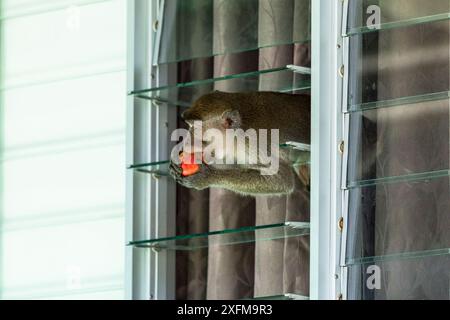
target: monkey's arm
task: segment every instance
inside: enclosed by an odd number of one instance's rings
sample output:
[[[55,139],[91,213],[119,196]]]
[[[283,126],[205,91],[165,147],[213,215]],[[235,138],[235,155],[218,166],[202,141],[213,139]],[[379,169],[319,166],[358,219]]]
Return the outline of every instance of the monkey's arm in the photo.
[[[219,173],[216,181],[211,183],[211,187],[220,187],[244,194],[257,195],[272,194],[288,194],[292,192],[294,187],[293,174],[292,169],[286,170],[280,170],[281,171],[286,171],[282,174],[281,172],[273,175],[261,175],[260,171],[256,170],[231,170],[228,172],[221,172]]]
[[[199,172],[193,175],[185,177],[181,175],[177,167],[172,165],[170,168],[171,174],[180,184],[189,188],[202,189],[210,187],[218,187],[228,189],[243,194],[251,195],[276,194],[287,194],[292,192],[294,188],[294,184],[295,174],[290,166],[280,162],[278,173],[273,175],[262,175],[259,170],[253,169],[232,168],[230,169],[216,170],[204,165]]]

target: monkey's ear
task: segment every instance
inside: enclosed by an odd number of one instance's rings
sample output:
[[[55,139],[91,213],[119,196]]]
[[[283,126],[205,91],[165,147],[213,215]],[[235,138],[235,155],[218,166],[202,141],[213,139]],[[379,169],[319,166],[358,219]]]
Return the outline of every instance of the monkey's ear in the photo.
[[[225,129],[233,129],[240,128],[241,126],[241,117],[238,111],[236,110],[228,110],[222,113],[222,122]]]

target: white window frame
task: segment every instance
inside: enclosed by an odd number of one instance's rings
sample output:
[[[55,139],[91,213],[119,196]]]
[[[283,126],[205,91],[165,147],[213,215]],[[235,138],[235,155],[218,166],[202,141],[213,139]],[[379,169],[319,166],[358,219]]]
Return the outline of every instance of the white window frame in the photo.
[[[340,145],[346,134],[344,118],[342,112],[347,69],[344,63],[346,45],[341,32],[347,4],[347,0],[312,0],[312,102],[311,181],[310,290],[310,300],[346,298],[346,270],[341,263],[345,246],[345,219],[343,233],[338,228],[339,219],[345,216],[346,191],[342,188],[343,180],[344,157],[340,151]],[[127,170],[126,221],[126,241],[154,238],[173,235],[175,230],[175,183],[170,179],[155,179],[148,175],[136,174]],[[128,3],[128,91],[143,88],[149,88],[166,83],[172,72],[151,65],[153,60],[151,46],[157,33],[150,31],[155,27],[154,22],[161,19],[159,9],[164,0],[133,0]],[[157,106],[129,96],[127,106],[127,165],[139,160],[157,160],[159,155],[167,154],[170,126],[176,123],[176,109],[163,105]],[[175,295],[175,253],[168,250],[156,252],[146,249],[136,249],[126,247],[126,298],[131,299],[173,299]]]
[[[314,0],[312,4],[312,115],[311,124],[312,128],[311,155],[311,198],[310,299],[314,300],[323,299],[346,299],[346,270],[340,262],[345,254],[345,232],[346,228],[345,211],[347,195],[343,187],[345,176],[345,165],[344,161],[346,152],[345,123],[342,112],[345,98],[344,92],[348,69],[344,61],[346,54],[346,46],[341,32],[347,6],[347,0],[342,1]],[[339,230],[339,221],[343,217],[344,229]]]
[[[173,235],[175,231],[175,182],[170,179],[159,179],[154,176],[136,173],[127,169],[126,180],[126,241],[155,238]],[[166,155],[173,125],[176,121],[176,109],[163,104],[157,105],[128,95],[127,108],[127,150],[126,161],[128,165],[141,161],[156,161],[160,155]],[[158,1],[138,0],[128,1],[128,48],[127,67],[128,71],[127,82],[128,93],[137,88],[151,88],[168,82],[168,71],[152,66],[152,45],[156,33],[152,31],[154,27],[154,23],[157,19],[159,6]],[[127,299],[173,299],[175,295],[175,252],[167,250],[156,252],[145,249],[126,247],[125,295]]]

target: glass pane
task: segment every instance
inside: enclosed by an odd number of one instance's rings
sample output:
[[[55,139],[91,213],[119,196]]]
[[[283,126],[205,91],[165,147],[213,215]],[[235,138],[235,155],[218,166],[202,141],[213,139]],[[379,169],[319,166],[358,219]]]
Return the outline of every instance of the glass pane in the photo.
[[[265,3],[265,1],[251,0],[216,1],[212,0],[166,0],[162,16],[162,26],[156,30],[158,39],[154,46],[154,64],[160,64],[225,54],[242,52],[267,47],[287,44],[308,42],[310,38],[310,0],[299,0],[289,1],[292,10],[279,10],[285,9],[286,3]],[[234,17],[240,23],[232,24],[225,23],[219,18],[226,15]],[[258,30],[259,22],[269,26],[263,33]],[[267,6],[267,10],[261,10],[259,16],[257,13],[260,6]],[[283,23],[274,23],[270,20],[275,19]]]
[[[349,0],[349,11],[348,28],[344,36],[348,36],[385,29],[389,29],[410,26],[425,23],[450,19],[450,0],[428,0],[426,4],[421,0]]]
[[[442,248],[444,249],[439,249],[419,251],[405,252],[401,253],[384,255],[380,256],[376,256],[350,259],[346,262],[346,266],[350,266],[354,265],[363,264],[383,262],[390,261],[396,261],[408,259],[425,258],[435,256],[450,255],[450,248]]]
[[[397,299],[420,300],[450,300],[450,253],[448,249],[447,252],[440,255],[434,255],[415,257],[409,257],[405,259],[369,262],[348,267],[348,294],[347,298],[353,300],[393,300]]]
[[[446,176],[392,183],[382,183],[375,185],[356,188],[349,191],[348,230],[352,230],[348,233],[346,256],[346,264],[364,263],[372,261],[381,261],[409,257],[417,257],[442,253],[440,249],[447,253],[450,246],[450,184],[450,170]]]
[[[288,294],[270,296],[258,297],[247,299],[248,300],[309,300],[309,297],[304,296],[296,294],[294,294],[286,293]]]
[[[433,101],[444,100],[449,100],[450,96],[450,91],[440,92],[420,95],[414,96],[404,97],[396,99],[388,100],[383,100],[365,103],[350,105],[348,111],[349,113],[367,110],[385,108],[389,107],[406,105],[411,104],[415,104]]]
[[[400,181],[422,179],[437,176],[447,175],[450,166],[449,121],[450,100],[446,98],[445,100],[439,100],[416,103],[380,109],[374,109],[350,114],[350,127],[349,148],[353,151],[349,153],[348,187],[365,186],[390,181]]]
[[[347,186],[348,202],[348,216],[345,261],[348,283],[347,298],[354,299],[449,299],[450,231],[450,103],[449,95],[450,83],[450,26],[449,15],[450,1],[387,0],[371,1],[349,0],[349,49],[348,102],[344,108],[349,127]],[[372,23],[378,24],[374,29]]]
[[[427,172],[419,173],[409,174],[398,176],[393,176],[380,178],[376,179],[362,180],[351,182],[349,182],[347,188],[351,189],[363,187],[374,186],[381,184],[387,184],[401,182],[407,182],[411,181],[415,182],[424,180],[427,181],[437,178],[450,176],[450,170],[440,170],[436,171]]]
[[[293,166],[297,167],[310,164],[310,149],[309,145],[305,145],[292,142],[280,145],[280,148],[287,149],[289,150],[289,157]],[[163,160],[163,161],[135,164],[129,166],[128,169],[132,169],[139,172],[156,175],[157,176],[169,176],[168,170],[170,161],[168,160]]]
[[[305,222],[286,222],[284,223],[240,228],[236,229],[230,229],[199,234],[195,234],[183,235],[165,238],[129,242],[136,247],[160,249],[181,250],[193,250],[215,246],[233,245],[238,244],[280,239],[309,235],[309,223]]]
[[[222,87],[239,88],[239,92],[254,91],[258,88],[259,82],[269,83],[273,80],[277,79],[282,76],[291,76],[292,82],[288,85],[280,85],[275,80],[270,88],[266,88],[266,91],[271,91],[295,93],[296,92],[310,89],[310,75],[305,75],[294,72],[287,68],[273,69],[244,73],[209,79],[185,83],[179,83],[175,85],[154,88],[130,92],[137,97],[187,107],[191,106],[194,101],[206,93],[211,91],[211,84],[216,83]]]
[[[130,165],[127,169],[132,169],[136,171],[136,172],[140,172],[150,174],[152,174],[156,176],[168,176],[169,165],[170,161],[166,160],[167,161],[161,161],[153,162],[138,164]]]
[[[450,40],[449,36],[450,22],[445,21],[405,28],[388,30],[355,36],[350,39],[350,57],[349,76],[348,109],[354,111],[370,108],[416,102],[427,101],[435,99],[447,98],[450,90],[450,78],[449,74],[450,54],[448,48]]]

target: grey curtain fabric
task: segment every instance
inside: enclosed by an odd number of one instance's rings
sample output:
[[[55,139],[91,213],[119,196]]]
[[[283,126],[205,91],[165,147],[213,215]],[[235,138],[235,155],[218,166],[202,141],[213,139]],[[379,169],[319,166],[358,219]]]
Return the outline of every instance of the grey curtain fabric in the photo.
[[[194,299],[237,299],[291,293],[309,295],[309,237],[286,239],[228,246],[214,247],[199,251],[177,254],[177,298]],[[299,180],[296,191],[288,197],[244,197],[229,191],[218,189],[200,192],[178,187],[177,232],[181,234],[211,230],[218,230],[291,221],[309,221],[309,188]],[[210,2],[214,6],[207,10],[203,3],[201,13],[212,14],[213,36],[212,51],[221,53],[235,52],[237,48],[254,48],[276,43],[289,43],[309,33],[309,1],[301,0],[235,0],[216,0]],[[210,59],[199,59],[179,64],[179,81],[220,76],[283,66],[294,63],[304,66],[310,66],[310,43],[303,42],[295,45],[284,45],[239,53],[222,54]],[[292,85],[293,75],[275,78],[270,84],[263,81],[258,84],[246,84],[246,90],[269,90],[276,82],[286,86]],[[209,19],[200,17],[200,21],[207,21],[201,30],[197,24],[194,31],[199,34],[190,39],[194,51],[197,42],[204,38],[209,31]],[[220,82],[208,89],[235,92],[242,90],[241,83],[230,81],[225,84]],[[307,166],[295,168],[304,175],[309,175]],[[185,37],[183,47],[188,48]],[[190,32],[183,30],[181,34],[186,35]]]

